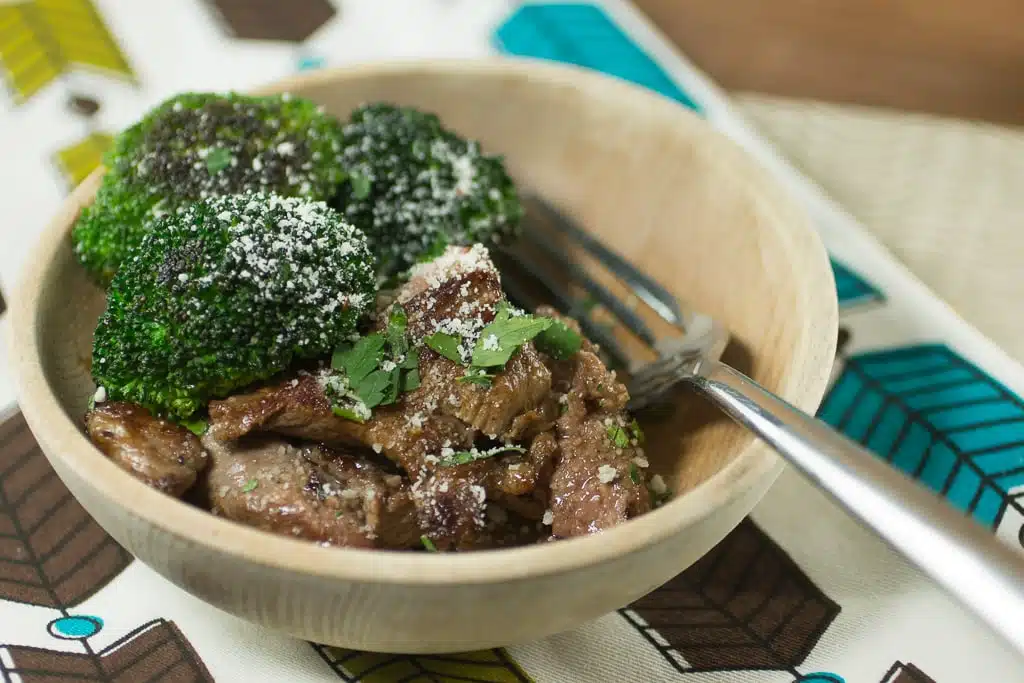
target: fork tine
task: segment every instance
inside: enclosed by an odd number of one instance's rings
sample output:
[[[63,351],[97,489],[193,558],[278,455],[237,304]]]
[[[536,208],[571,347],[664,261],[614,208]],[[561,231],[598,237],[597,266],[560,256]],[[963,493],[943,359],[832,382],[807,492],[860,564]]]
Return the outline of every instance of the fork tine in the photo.
[[[521,252],[513,253],[503,248],[502,252],[519,267],[546,287],[555,299],[553,305],[568,316],[577,302],[568,290],[546,271]],[[631,360],[610,330],[598,324],[587,314],[574,316],[580,324],[585,334],[620,363],[628,367]],[[528,299],[533,299],[525,295],[525,290],[514,283],[512,277],[502,284],[508,289],[511,284],[510,294],[517,290]]]
[[[565,266],[574,278],[582,284],[589,294],[606,307],[629,329],[640,337],[646,343],[653,346],[657,343],[657,339],[648,326],[639,316],[610,291],[592,278],[576,263],[566,258],[561,251],[543,230],[524,226],[524,234],[528,233],[533,242],[561,264]]]
[[[535,194],[530,198],[540,207],[556,227],[582,246],[596,258],[603,263],[616,275],[628,283],[644,301],[666,321],[681,327],[686,323],[677,300],[672,295],[655,281],[636,269],[626,261],[592,237],[551,205]]]
[[[632,399],[637,403],[664,393],[666,389],[677,384],[691,374],[684,370],[683,362],[673,367],[665,367],[661,373],[647,374],[641,379],[631,377],[628,388]]]

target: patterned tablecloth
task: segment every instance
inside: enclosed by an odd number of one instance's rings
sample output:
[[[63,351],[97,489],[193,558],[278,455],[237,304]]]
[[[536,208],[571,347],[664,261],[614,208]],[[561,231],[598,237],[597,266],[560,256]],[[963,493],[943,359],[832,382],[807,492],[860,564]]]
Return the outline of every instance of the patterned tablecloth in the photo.
[[[516,54],[575,63],[640,83],[696,110],[763,160],[808,205],[832,255],[842,309],[840,354],[821,416],[905,471],[912,473],[1017,548],[1024,542],[1024,369],[966,324],[889,255],[860,225],[773,152],[736,114],[731,103],[625,3],[524,4],[494,0],[53,0],[0,0],[0,59],[6,86],[0,95],[1,285],[8,293],[26,252],[66,191],[94,167],[114,132],[152,104],[181,89],[248,88],[302,69],[392,57]],[[46,463],[13,407],[12,390],[0,364],[0,402],[12,416],[0,429],[0,675],[3,681],[294,681],[677,682],[964,683],[978,681],[1024,681],[1022,661],[944,595],[796,475],[788,471],[747,520],[705,558],[638,602],[574,631],[525,645],[449,656],[393,656],[339,650],[285,638],[223,614],[169,584],[119,548],[77,505]]]

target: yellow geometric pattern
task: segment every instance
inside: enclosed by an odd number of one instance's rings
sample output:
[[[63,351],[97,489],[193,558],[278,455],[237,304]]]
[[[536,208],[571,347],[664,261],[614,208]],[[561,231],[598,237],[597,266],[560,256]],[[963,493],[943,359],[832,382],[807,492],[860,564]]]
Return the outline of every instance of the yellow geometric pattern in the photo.
[[[112,143],[112,136],[105,133],[94,132],[81,140],[57,151],[55,157],[55,161],[70,188],[76,187],[96,168],[101,164],[102,157]]]
[[[345,680],[354,683],[468,683],[534,683],[531,679],[502,648],[446,655],[391,655],[324,647],[321,651],[338,674]]]
[[[134,72],[93,4],[90,0],[30,0],[17,3],[0,2],[0,58],[8,85],[16,101],[23,102],[73,67],[84,67],[134,80]]]

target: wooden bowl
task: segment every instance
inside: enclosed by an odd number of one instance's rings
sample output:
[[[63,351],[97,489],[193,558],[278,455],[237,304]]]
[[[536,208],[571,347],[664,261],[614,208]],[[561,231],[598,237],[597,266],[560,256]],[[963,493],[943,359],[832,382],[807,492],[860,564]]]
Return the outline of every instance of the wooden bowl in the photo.
[[[92,332],[104,299],[72,257],[68,235],[79,209],[90,202],[100,177],[98,171],[68,198],[28,264],[12,307],[12,350],[22,409],[52,466],[80,502],[115,539],[146,564],[192,594],[235,615],[307,640],[372,651],[432,653],[507,645],[570,629],[630,603],[684,570],[726,536],[754,506],[781,471],[780,459],[692,395],[681,398],[675,415],[648,428],[653,464],[680,495],[667,505],[602,534],[529,547],[457,555],[327,548],[238,525],[146,487],[101,455],[84,436],[81,419],[93,387],[87,368]],[[806,411],[815,411],[826,388],[837,334],[837,301],[827,254],[803,212],[745,153],[680,105],[623,82],[571,68],[514,60],[444,61],[376,65],[323,71],[275,84],[261,92],[287,91],[311,98],[341,118],[364,100],[388,100],[436,111],[450,127],[482,141],[486,150],[503,153],[519,182],[532,186],[685,300],[726,322],[737,340],[735,361],[761,383]]]

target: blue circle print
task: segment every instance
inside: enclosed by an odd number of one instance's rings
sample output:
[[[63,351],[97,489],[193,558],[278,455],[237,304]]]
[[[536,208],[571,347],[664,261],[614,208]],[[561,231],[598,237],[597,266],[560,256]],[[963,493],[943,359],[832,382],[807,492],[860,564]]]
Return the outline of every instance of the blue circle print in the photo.
[[[87,639],[102,630],[103,622],[102,618],[91,616],[67,616],[56,619],[48,624],[47,629],[52,636],[61,639],[70,640]]]
[[[845,680],[837,674],[824,672],[818,672],[800,676],[794,683],[845,683]]]

